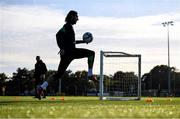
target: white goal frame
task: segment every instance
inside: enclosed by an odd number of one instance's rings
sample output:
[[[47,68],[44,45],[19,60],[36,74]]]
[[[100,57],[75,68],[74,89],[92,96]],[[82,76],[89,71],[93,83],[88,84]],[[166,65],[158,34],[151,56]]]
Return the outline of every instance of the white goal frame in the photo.
[[[99,88],[99,92],[100,100],[140,100],[141,98],[141,55],[139,54],[129,54],[124,52],[120,52],[106,51],[100,51],[100,77]],[[109,57],[114,58],[112,57],[117,57],[115,58],[120,57],[118,58],[125,57],[131,57],[138,58],[138,64],[137,64],[138,69],[137,73],[139,74],[137,74],[138,80],[137,85],[138,83],[137,89],[138,87],[137,92],[137,96],[133,97],[121,97],[107,96],[104,92],[104,76],[103,72],[104,68],[103,60],[104,62],[104,57],[108,58]]]

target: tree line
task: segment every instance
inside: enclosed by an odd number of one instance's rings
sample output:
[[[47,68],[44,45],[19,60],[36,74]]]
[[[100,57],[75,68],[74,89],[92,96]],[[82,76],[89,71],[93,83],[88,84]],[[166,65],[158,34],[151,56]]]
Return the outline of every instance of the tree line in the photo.
[[[53,79],[50,83],[49,81],[49,85],[47,89],[47,93],[50,95],[85,95],[87,94],[87,90],[88,88],[95,89],[94,91],[98,91],[97,90],[96,88],[98,84],[93,82],[87,83],[87,71],[77,71],[74,73],[70,70],[69,70],[64,73],[64,75],[60,78],[62,79]],[[34,93],[36,87],[35,87],[34,68],[33,70],[29,70],[26,68],[18,68],[12,75],[12,77],[6,77],[8,76],[4,73],[0,73],[0,94],[3,95],[34,95],[35,91]],[[54,70],[48,70],[46,74],[46,76],[47,78],[51,76],[57,72]],[[61,90],[61,94],[59,94],[59,90]],[[61,84],[61,89],[59,89],[60,87]],[[5,89],[5,93],[4,91]]]
[[[168,90],[168,72],[170,69],[171,83],[171,91],[172,95],[176,96],[180,96],[180,73],[177,69],[173,67],[169,67],[165,65],[157,65],[148,73],[143,74],[141,78],[141,83],[142,95],[149,96],[165,96]],[[51,82],[50,83],[47,89],[47,93],[50,95],[86,95],[88,91],[95,93],[98,93],[99,88],[99,84],[97,83],[91,82],[87,83],[87,71],[79,71],[73,72],[69,70],[64,73],[64,74],[61,79],[62,80],[56,79],[55,79]],[[29,70],[26,68],[17,68],[16,72],[12,73],[12,77],[8,77],[5,73],[0,73],[0,95],[34,95],[35,84],[34,73],[34,68],[33,70]],[[133,84],[137,83],[138,78],[135,74],[134,72],[126,72],[118,71],[111,75],[104,75],[104,83],[105,91],[108,90],[113,91],[116,85],[117,86],[118,85],[119,90],[123,89],[124,92],[131,90],[134,94],[133,90],[137,88],[135,84],[134,88],[132,85],[124,85],[123,83],[126,79],[126,82],[130,82]],[[54,70],[48,70],[46,74],[46,78],[52,75],[57,72]],[[96,75],[98,80],[99,80],[99,75]],[[127,75],[131,77],[132,78],[127,78]],[[110,81],[111,79],[111,84],[109,83]]]

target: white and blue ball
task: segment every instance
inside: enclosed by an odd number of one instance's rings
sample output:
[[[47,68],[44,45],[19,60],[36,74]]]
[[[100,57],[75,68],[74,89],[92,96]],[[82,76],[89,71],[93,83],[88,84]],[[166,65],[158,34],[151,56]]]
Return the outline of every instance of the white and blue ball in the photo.
[[[92,33],[88,32],[85,32],[83,35],[83,41],[87,43],[88,43],[92,42],[93,38],[93,37]]]

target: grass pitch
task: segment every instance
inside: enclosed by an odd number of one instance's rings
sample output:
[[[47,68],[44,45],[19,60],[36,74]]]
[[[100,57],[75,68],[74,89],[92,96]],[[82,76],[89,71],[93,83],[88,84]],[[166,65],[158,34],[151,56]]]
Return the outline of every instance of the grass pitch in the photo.
[[[60,96],[48,97],[45,99],[39,100],[32,97],[26,96],[0,96],[0,118],[56,118],[180,118],[180,98],[151,98],[149,101],[149,98],[142,98],[142,100],[138,101],[100,101],[98,97],[64,97]]]

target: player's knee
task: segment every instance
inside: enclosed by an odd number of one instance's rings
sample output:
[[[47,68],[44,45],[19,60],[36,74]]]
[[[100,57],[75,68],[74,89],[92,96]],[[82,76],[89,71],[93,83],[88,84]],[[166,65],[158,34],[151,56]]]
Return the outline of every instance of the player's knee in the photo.
[[[91,56],[95,57],[95,52],[93,51],[91,51]]]

